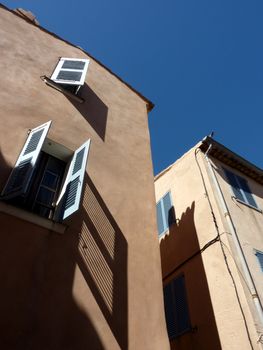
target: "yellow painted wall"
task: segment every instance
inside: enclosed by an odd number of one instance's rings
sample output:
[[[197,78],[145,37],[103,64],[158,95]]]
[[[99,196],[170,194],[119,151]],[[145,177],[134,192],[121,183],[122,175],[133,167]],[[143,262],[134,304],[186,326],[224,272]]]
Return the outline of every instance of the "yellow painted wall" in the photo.
[[[164,286],[180,273],[184,273],[192,328],[192,332],[188,332],[171,342],[172,349],[198,349],[202,350],[219,349],[230,350],[251,349],[251,343],[254,349],[259,349],[258,338],[252,315],[254,311],[247,299],[247,294],[243,286],[234,258],[230,243],[231,239],[227,233],[227,226],[223,216],[220,212],[205,161],[203,153],[199,150],[197,145],[165,171],[155,178],[156,202],[170,189],[177,220],[160,239],[160,245]],[[249,332],[249,338],[238,300],[239,298]],[[237,297],[229,270],[231,271],[238,293]],[[197,253],[211,241],[212,242],[202,253]],[[219,240],[213,241],[220,233],[221,244]],[[252,212],[250,221],[256,214]],[[224,183],[224,192],[228,185]],[[212,207],[213,215],[209,203],[209,199]]]

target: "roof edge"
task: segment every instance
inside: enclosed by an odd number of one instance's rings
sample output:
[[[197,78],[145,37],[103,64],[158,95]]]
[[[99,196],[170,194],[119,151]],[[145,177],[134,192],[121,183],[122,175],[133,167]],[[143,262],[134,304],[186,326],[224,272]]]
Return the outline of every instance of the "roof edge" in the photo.
[[[209,150],[209,155],[227,165],[239,171],[263,185],[263,170],[255,165],[244,158],[240,156],[209,136],[206,136],[193,147],[186,152],[179,158],[174,162],[168,166],[159,173],[154,177],[154,181],[156,181],[166,173],[181,159],[185,156],[193,149],[200,149],[204,154],[209,148],[211,144],[210,152]]]
[[[206,152],[211,144],[211,147],[209,153],[212,157],[217,159],[221,161],[225,164],[230,166],[236,169],[261,184],[263,184],[263,170],[231,150],[226,147],[209,136],[206,136],[201,142],[200,148],[202,152]]]
[[[145,102],[147,107],[147,111],[150,112],[154,107],[154,103],[152,102],[139,92],[110,69],[93,56],[88,52],[82,48],[77,45],[74,44],[54,33],[43,27],[39,24],[37,24],[33,22],[19,13],[14,10],[12,10],[5,6],[4,4],[0,3],[0,7],[9,12],[21,18],[30,24],[36,27],[50,35],[74,47],[78,49],[83,52],[91,58],[110,73],[114,76],[131,90],[141,98]]]

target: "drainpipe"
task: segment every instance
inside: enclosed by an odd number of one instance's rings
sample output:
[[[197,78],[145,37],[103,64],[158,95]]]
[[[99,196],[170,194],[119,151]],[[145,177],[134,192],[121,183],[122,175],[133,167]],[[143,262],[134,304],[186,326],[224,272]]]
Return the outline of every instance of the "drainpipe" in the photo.
[[[230,232],[231,233],[238,257],[240,261],[243,274],[253,300],[258,316],[260,323],[260,332],[262,331],[263,325],[263,312],[260,300],[256,290],[256,288],[252,277],[243,251],[235,228],[229,211],[222,191],[217,178],[214,170],[208,155],[212,147],[212,144],[210,144],[208,149],[205,154],[205,158],[207,162],[209,171],[211,175],[213,183],[214,183],[218,197],[220,206],[222,210],[228,224]],[[261,339],[263,334],[261,333],[257,343],[261,343],[261,348],[263,345]]]

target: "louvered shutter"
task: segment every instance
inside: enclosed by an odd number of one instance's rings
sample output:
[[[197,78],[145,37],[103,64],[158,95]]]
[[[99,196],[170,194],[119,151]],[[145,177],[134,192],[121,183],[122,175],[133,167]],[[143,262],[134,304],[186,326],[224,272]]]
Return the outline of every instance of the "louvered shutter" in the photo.
[[[33,129],[32,129],[26,141],[15,165],[9,177],[6,185],[2,193],[3,198],[6,199],[12,198],[21,195],[25,194],[28,188],[34,169],[37,160],[48,131],[52,121],[50,121]]]
[[[158,232],[160,236],[164,231],[164,226],[162,210],[162,201],[159,201],[157,204],[156,208],[157,212],[157,216]]]
[[[80,202],[83,183],[86,167],[90,145],[90,140],[88,140],[80,147],[75,151],[71,162],[69,168],[68,173],[57,202],[58,210],[60,210],[59,219],[64,220],[73,213],[78,210]],[[62,203],[62,206],[59,204]]]
[[[51,77],[51,79],[55,82],[62,84],[73,85],[82,85],[84,84],[87,71],[89,63],[89,59],[61,58]]]
[[[235,197],[242,201],[245,201],[244,197],[239,187],[240,187],[238,183],[235,175],[231,172],[225,169],[224,170],[224,171],[228,180],[228,181],[231,186],[234,193]]]
[[[176,334],[180,334],[185,331],[189,329],[190,329],[190,321],[187,302],[185,284],[184,277],[183,275],[176,278],[173,282],[173,292],[175,309],[176,317]]]
[[[170,339],[172,339],[181,334],[191,329],[191,326],[189,314],[185,286],[184,275],[181,275],[164,287],[164,301],[166,322],[168,334]]]
[[[258,251],[257,250],[256,255],[257,257],[262,271],[263,273],[263,253]]]
[[[169,229],[167,228],[170,227],[174,221],[174,214],[172,209],[173,209],[171,198],[171,194],[169,191],[163,198],[163,203],[165,219],[165,229]]]
[[[239,176],[236,176],[238,181],[240,185],[240,188],[243,190],[245,199],[246,199],[245,201],[249,204],[254,207],[257,207],[257,205],[251,193],[251,191],[246,180],[243,178]]]
[[[169,338],[170,339],[174,338],[176,335],[176,319],[174,306],[173,297],[172,283],[170,283],[164,287],[164,298],[165,314],[167,330]]]

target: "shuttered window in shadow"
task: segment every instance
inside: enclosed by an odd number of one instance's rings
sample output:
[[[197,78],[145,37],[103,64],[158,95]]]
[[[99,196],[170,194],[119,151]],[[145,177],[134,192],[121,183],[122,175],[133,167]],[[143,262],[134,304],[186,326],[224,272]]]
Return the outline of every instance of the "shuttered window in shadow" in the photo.
[[[180,275],[171,282],[164,287],[164,301],[166,322],[169,339],[172,339],[190,330],[191,330],[191,326],[188,307],[186,293],[184,276]]]

